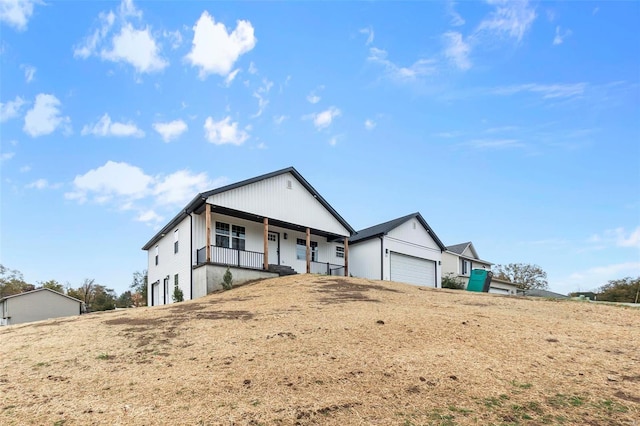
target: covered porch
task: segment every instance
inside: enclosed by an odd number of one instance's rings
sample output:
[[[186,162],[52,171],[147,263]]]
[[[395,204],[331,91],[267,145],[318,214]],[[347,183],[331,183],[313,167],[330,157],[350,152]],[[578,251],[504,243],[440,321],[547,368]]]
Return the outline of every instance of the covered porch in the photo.
[[[285,222],[271,218],[206,203],[199,211],[195,211],[194,243],[195,255],[194,269],[204,265],[220,265],[253,270],[277,271],[279,267],[287,267],[298,273],[310,273],[349,276],[349,242],[347,236],[339,235],[305,226]]]

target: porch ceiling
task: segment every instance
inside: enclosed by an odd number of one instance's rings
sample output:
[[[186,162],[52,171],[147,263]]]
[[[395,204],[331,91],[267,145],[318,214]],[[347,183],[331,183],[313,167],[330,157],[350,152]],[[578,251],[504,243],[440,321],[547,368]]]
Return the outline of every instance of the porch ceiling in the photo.
[[[216,205],[211,205],[211,212],[214,213],[235,217],[249,221],[263,223],[264,216],[236,210]],[[275,226],[304,233],[307,228],[306,226],[294,224],[278,220],[272,218],[268,218],[269,224]],[[310,229],[311,234],[321,236],[327,238],[327,241],[343,240],[345,236],[340,235],[317,229],[311,228]],[[196,209],[195,213],[199,215],[204,213],[205,209],[204,203],[200,208]]]

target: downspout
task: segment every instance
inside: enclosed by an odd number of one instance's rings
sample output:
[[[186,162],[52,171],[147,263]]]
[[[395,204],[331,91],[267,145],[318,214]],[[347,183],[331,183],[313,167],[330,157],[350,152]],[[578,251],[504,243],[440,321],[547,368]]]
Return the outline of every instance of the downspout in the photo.
[[[190,299],[188,300],[193,300],[193,233],[192,214],[187,211],[187,209],[185,209],[185,213],[189,215],[190,219],[190,263],[189,267],[190,271]]]
[[[381,246],[381,278],[379,279],[384,280],[384,245],[383,247],[384,236],[380,236]]]

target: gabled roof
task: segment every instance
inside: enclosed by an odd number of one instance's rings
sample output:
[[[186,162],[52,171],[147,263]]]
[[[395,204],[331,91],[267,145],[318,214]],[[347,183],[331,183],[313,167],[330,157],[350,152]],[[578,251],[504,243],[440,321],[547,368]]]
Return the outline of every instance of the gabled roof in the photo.
[[[394,229],[411,219],[416,218],[427,231],[443,252],[447,249],[436,234],[424,219],[419,212],[417,212],[398,218],[358,231],[350,240],[350,244],[354,244],[360,242],[373,238],[385,235]]]
[[[14,295],[6,296],[5,297],[0,299],[0,303],[1,302],[8,299],[26,295],[42,291],[48,291],[60,296],[67,298],[79,303],[84,303],[84,302],[78,299],[72,297],[47,288],[39,288],[41,289],[36,289],[31,291],[20,293]]]
[[[450,253],[454,254],[462,258],[483,263],[489,265],[493,265],[493,263],[480,259],[476,250],[471,241],[463,243],[447,246],[446,251]],[[467,256],[463,255],[464,252],[469,246],[474,256]]]
[[[454,253],[462,255],[462,254],[471,243],[472,242],[464,242],[466,243],[462,243],[449,246],[446,247],[448,251],[450,251]]]
[[[337,212],[302,176],[294,167],[289,167],[252,178],[197,194],[189,204],[154,236],[151,240],[148,241],[142,249],[147,250],[150,248],[181,221],[191,213],[197,210],[204,205],[210,196],[218,194],[284,174],[289,173],[313,195],[335,218],[342,225],[353,235],[356,231]]]

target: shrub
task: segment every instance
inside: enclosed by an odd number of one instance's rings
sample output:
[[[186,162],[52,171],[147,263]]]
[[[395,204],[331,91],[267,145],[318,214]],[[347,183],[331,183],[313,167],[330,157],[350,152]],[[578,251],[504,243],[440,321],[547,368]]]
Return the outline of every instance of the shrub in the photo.
[[[183,291],[177,286],[175,286],[174,289],[173,295],[172,297],[174,302],[182,302],[184,299]]]
[[[224,290],[229,290],[232,288],[233,284],[233,276],[228,266],[227,269],[223,277],[223,281],[222,286]]]
[[[463,289],[465,288],[465,284],[459,279],[451,274],[448,274],[442,278],[442,288],[453,289]]]

